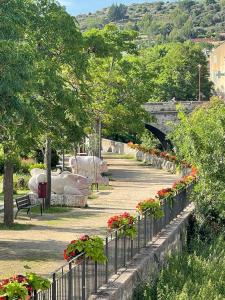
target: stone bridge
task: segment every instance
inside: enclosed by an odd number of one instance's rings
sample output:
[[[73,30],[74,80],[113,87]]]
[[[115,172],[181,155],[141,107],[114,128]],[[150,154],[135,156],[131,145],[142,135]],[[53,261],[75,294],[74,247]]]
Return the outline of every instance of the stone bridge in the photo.
[[[149,102],[143,105],[145,109],[150,115],[154,117],[154,121],[150,124],[146,123],[145,126],[148,130],[152,132],[155,137],[158,138],[161,143],[164,150],[171,148],[171,144],[169,140],[166,139],[166,135],[170,132],[171,128],[168,123],[173,123],[173,124],[178,122],[176,105],[180,104],[183,106],[186,113],[190,113],[197,107],[206,102],[204,101],[170,101],[168,102]]]

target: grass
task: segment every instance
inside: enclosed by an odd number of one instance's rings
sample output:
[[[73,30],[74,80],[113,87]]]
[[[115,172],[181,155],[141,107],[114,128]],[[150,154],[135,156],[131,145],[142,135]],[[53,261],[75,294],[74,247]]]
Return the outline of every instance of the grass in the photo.
[[[105,154],[104,153],[103,158],[116,159],[135,159],[135,158],[134,154],[118,154],[112,153],[114,154]]]
[[[14,230],[19,231],[28,230],[34,225],[28,224],[23,224],[15,223],[10,226],[6,226],[5,224],[1,223],[0,224],[0,230]]]
[[[45,209],[43,213],[46,214],[58,214],[70,212],[73,208],[65,207],[55,207],[53,206],[47,209]],[[40,209],[39,207],[36,207],[32,208],[32,213],[40,213]]]
[[[20,196],[23,196],[29,193],[29,190],[17,190],[17,191],[16,195],[15,193],[13,197],[14,199]],[[3,204],[4,200],[4,195],[2,191],[0,194],[0,204]]]
[[[191,246],[191,252],[189,248],[181,254],[172,255],[167,264],[160,273],[156,283],[152,285],[151,280],[143,284],[141,288],[136,291],[133,299],[154,300],[186,300],[190,299],[197,300],[225,300],[225,287],[224,283],[225,277],[225,242],[224,237],[222,235],[211,240],[202,241],[198,239],[193,239]]]
[[[100,190],[98,191],[107,190],[113,190],[113,187],[110,185],[106,185],[100,184],[98,188]]]
[[[98,197],[99,196],[93,193],[87,197],[89,198],[87,199],[94,200],[92,199],[97,199]]]

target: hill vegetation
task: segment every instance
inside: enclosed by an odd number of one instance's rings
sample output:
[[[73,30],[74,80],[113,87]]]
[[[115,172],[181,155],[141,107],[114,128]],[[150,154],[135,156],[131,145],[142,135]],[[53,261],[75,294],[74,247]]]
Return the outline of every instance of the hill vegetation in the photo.
[[[188,39],[202,38],[216,40],[223,40],[225,37],[224,29],[225,23],[225,0],[205,0],[201,1],[185,0],[177,2],[165,2],[161,1],[152,3],[134,4],[129,6],[121,5],[114,5],[92,14],[76,16],[80,25],[82,32],[92,28],[102,28],[108,23],[113,22],[117,24],[120,28],[133,29],[139,32],[139,39],[146,44],[175,41],[179,41],[181,42]]]

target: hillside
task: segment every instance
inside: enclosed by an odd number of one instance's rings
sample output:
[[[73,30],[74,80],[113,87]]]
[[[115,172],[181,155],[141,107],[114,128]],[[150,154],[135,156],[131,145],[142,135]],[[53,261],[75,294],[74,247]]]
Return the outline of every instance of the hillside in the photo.
[[[225,39],[225,0],[206,0],[200,1],[185,0],[177,2],[159,2],[138,4],[134,4],[129,6],[121,5],[119,6],[115,5],[110,8],[106,8],[95,13],[90,13],[87,15],[79,15],[76,17],[80,25],[82,32],[91,28],[101,28],[105,25],[111,22],[115,22],[119,27],[129,29],[137,30],[140,34],[140,39],[148,44],[155,42],[172,41],[183,41],[189,39],[203,39],[209,42]]]

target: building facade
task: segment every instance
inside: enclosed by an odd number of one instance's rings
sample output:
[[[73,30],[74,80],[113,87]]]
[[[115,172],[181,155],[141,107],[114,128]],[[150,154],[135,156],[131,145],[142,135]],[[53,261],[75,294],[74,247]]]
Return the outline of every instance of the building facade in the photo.
[[[214,83],[214,87],[217,95],[221,96],[225,99],[225,42],[216,48],[214,48],[210,54],[210,78],[213,83]]]

